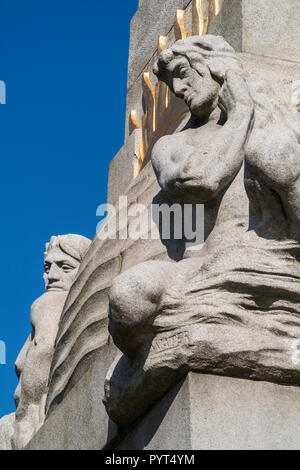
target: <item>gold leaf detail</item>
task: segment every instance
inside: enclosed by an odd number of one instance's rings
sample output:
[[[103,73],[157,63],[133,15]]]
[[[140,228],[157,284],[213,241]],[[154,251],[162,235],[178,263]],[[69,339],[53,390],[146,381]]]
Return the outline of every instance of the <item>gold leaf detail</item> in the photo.
[[[157,52],[158,50],[158,55],[164,50],[167,48],[166,45],[166,39],[168,39],[164,36],[159,36],[158,43]]]
[[[177,10],[175,17],[174,26],[174,27],[175,40],[178,40],[186,38],[186,34],[184,20],[184,10]]]
[[[201,0],[193,0],[192,11],[192,34],[195,35],[201,35],[206,34],[208,26],[208,18],[204,16],[203,9],[203,1]]]
[[[136,115],[136,111],[134,110],[132,110],[129,116],[129,132],[132,133],[135,129],[139,129],[141,127],[137,120]]]

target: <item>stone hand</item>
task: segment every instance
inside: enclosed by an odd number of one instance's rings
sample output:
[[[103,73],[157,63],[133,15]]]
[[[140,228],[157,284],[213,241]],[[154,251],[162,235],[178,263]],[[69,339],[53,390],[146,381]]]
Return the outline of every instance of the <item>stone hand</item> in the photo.
[[[246,110],[252,115],[254,111],[254,104],[247,84],[244,76],[242,72],[237,70],[228,70],[225,75],[224,83],[219,94],[219,107],[226,113],[229,119],[235,112],[242,111],[244,114]]]

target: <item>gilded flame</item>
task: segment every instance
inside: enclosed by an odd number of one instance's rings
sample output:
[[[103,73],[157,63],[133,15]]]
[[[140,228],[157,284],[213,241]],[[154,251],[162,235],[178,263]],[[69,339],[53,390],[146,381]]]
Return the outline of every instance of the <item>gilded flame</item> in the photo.
[[[158,56],[164,49],[165,51],[167,47],[166,44],[166,39],[168,39],[164,36],[159,36],[157,50]]]
[[[132,110],[129,117],[129,130],[131,134],[135,129],[139,129],[140,127],[139,123],[138,123],[136,115],[136,111],[134,110]]]
[[[208,23],[208,17],[205,17],[204,13],[203,0],[193,0],[192,9],[192,35],[202,35],[207,33]]]
[[[221,9],[221,4],[220,0],[214,0],[215,6],[215,15],[216,17],[219,13]]]
[[[174,26],[174,30],[175,40],[183,39],[187,37],[185,29],[184,16],[185,13],[184,10],[177,10],[175,17]]]

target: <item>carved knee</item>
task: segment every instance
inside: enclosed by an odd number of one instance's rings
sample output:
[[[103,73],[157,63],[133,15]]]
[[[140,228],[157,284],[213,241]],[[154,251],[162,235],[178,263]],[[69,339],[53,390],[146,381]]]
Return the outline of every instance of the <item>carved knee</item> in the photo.
[[[150,261],[138,265],[116,277],[111,286],[109,297],[109,330],[116,344],[127,356],[131,356],[136,350],[147,335],[151,335],[153,321],[156,316],[159,309],[160,301],[161,297],[170,281],[170,276],[174,270],[174,264],[167,262]]]

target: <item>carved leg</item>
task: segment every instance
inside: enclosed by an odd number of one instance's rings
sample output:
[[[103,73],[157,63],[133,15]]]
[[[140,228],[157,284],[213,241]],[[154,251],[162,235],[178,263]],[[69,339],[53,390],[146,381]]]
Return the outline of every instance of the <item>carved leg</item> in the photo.
[[[151,335],[151,326],[158,312],[162,296],[169,285],[175,281],[177,266],[175,263],[159,261],[149,261],[138,265],[116,277],[111,288],[109,298],[109,329],[117,346],[127,357],[132,358],[136,356],[137,352],[144,344],[145,337]]]

